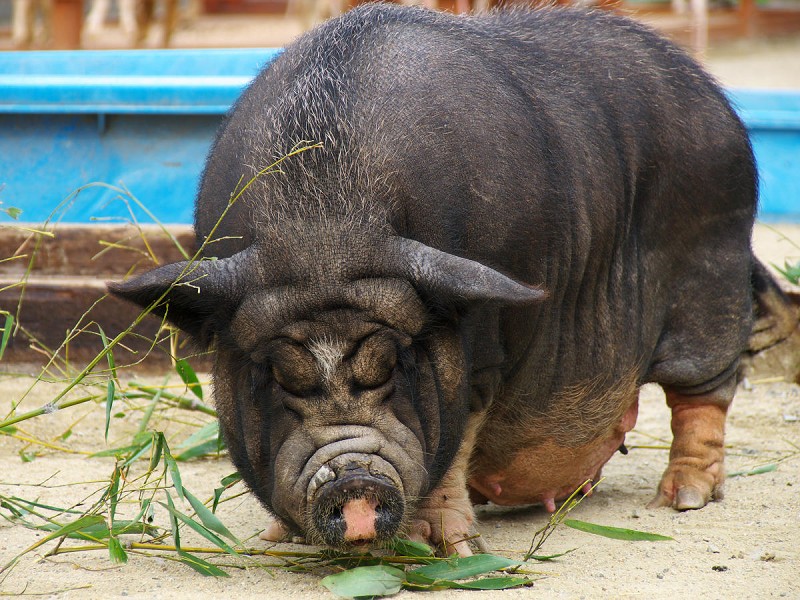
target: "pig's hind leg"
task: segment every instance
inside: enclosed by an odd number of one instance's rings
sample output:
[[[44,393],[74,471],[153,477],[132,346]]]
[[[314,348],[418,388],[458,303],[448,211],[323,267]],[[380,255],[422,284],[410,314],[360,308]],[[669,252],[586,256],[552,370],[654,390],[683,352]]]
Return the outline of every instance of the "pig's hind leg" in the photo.
[[[671,425],[673,436],[668,466],[662,478],[655,498],[649,503],[649,507],[671,507],[679,510],[698,509],[704,507],[709,501],[722,499],[725,475],[724,462],[724,430],[727,411],[737,382],[734,378],[711,392],[698,395],[686,395],[666,387],[667,403],[672,412]]]
[[[647,379],[660,384],[665,391],[671,414],[672,442],[668,466],[651,507],[670,506],[678,510],[703,508],[710,500],[722,498],[724,477],[724,430],[727,411],[736,390],[739,358],[746,345],[752,326],[752,308],[748,278],[749,262],[728,271],[715,281],[714,273],[687,277],[683,280],[655,353]],[[737,264],[728,258],[727,265]]]

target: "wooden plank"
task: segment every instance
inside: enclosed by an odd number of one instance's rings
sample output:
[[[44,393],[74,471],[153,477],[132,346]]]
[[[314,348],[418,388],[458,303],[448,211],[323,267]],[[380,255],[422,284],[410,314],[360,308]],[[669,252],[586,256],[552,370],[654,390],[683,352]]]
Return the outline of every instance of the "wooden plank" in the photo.
[[[177,239],[191,255],[194,251],[194,237],[191,227],[169,227],[169,234],[155,226],[138,229],[132,226],[73,225],[57,227],[53,238],[12,228],[0,229],[0,258],[13,258],[0,263],[0,310],[13,314],[19,325],[10,341],[0,368],[10,369],[14,363],[44,363],[47,359],[47,353],[61,348],[58,355],[78,366],[86,364],[104,349],[97,323],[110,339],[126,329],[140,313],[139,307],[106,295],[105,280],[122,280],[128,274],[183,259],[171,236]],[[160,332],[160,319],[147,317],[114,353],[119,364],[139,363],[140,368],[162,368],[170,363],[169,342],[162,340],[143,362],[155,337],[166,338],[166,332]],[[83,329],[63,348],[65,337],[77,327]],[[208,369],[208,361],[194,361],[198,369]],[[184,347],[179,353],[184,357],[192,351]]]
[[[21,277],[30,267],[33,275],[77,275],[104,278],[120,278],[131,272],[142,272],[158,265],[183,260],[183,256],[170,236],[174,237],[190,256],[195,252],[195,239],[191,226],[170,226],[167,233],[158,226],[143,226],[139,228],[132,226],[100,225],[70,225],[56,227],[53,238],[20,229],[6,228],[0,229],[0,259],[11,259],[0,262],[0,277]]]
[[[128,328],[141,312],[138,307],[106,294],[104,281],[87,277],[53,277],[29,279],[24,286],[8,287],[14,280],[0,280],[0,309],[15,315],[21,326],[11,337],[3,359],[3,367],[10,368],[8,363],[44,363],[50,354],[59,349],[58,356],[78,366],[85,365],[104,349],[97,324],[101,325],[109,340]],[[113,352],[118,365],[128,365],[138,363],[138,367],[147,369],[162,368],[170,363],[170,349],[166,331],[160,331],[161,319],[147,316],[134,330],[134,334],[128,335]],[[206,360],[194,360],[195,368],[202,370],[209,368]],[[182,357],[193,353],[184,343],[178,352]],[[162,340],[151,352],[152,340],[158,338]]]

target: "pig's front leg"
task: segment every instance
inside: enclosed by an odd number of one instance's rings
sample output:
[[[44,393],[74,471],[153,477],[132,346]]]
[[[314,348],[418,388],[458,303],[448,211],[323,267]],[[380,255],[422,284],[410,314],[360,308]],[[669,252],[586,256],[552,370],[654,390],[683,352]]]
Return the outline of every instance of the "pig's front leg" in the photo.
[[[672,412],[671,424],[673,435],[669,465],[661,481],[657,495],[650,503],[649,507],[672,507],[678,510],[698,509],[704,507],[709,501],[722,498],[725,475],[724,462],[724,430],[727,411],[735,389],[735,380],[711,392],[701,395],[683,395],[666,389],[667,402]]]
[[[411,521],[409,535],[411,539],[424,542],[447,556],[456,553],[463,557],[472,555],[470,541],[482,552],[489,551],[485,542],[476,531],[474,509],[467,490],[467,473],[478,430],[484,419],[484,413],[471,415],[460,448],[450,468],[437,487],[426,498],[422,498]]]

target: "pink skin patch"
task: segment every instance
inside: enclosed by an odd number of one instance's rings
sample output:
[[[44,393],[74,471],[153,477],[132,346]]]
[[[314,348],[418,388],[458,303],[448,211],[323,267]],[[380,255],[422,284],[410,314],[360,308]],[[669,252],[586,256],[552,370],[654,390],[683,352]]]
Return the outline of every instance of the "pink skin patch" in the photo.
[[[347,501],[342,508],[342,512],[346,525],[346,530],[344,536],[345,541],[354,542],[360,540],[370,540],[376,538],[375,524],[376,516],[376,510],[378,503],[376,499],[372,498],[361,497]]]
[[[619,424],[608,437],[600,438],[581,447],[560,447],[550,442],[537,447],[524,449],[511,459],[507,468],[493,472],[481,472],[479,468],[469,480],[469,484],[478,494],[477,499],[489,500],[499,505],[510,506],[537,503],[541,503],[549,513],[556,512],[556,501],[565,498],[578,488],[585,494],[591,493],[592,481],[598,481],[603,466],[624,442],[625,434],[635,426],[638,410],[638,402],[634,402],[623,416]]]

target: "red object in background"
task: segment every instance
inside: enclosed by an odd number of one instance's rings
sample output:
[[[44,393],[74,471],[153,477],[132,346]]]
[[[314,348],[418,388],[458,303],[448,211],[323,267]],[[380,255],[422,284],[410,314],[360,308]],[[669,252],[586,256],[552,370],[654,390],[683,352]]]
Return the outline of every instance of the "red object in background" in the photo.
[[[76,49],[80,47],[80,41],[83,16],[83,0],[53,0],[52,13],[52,49]]]
[[[204,0],[205,13],[267,13],[280,14],[285,12],[287,4],[287,0]]]

